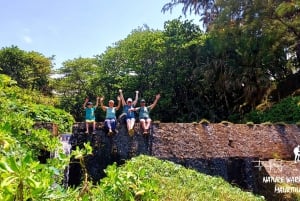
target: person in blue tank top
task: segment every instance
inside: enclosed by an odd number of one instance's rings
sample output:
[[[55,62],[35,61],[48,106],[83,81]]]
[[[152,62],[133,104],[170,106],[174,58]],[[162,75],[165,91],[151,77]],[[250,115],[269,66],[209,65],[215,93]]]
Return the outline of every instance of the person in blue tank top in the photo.
[[[106,129],[107,127],[108,131],[108,135],[112,135],[115,131],[116,125],[116,111],[119,110],[119,109],[121,105],[120,98],[119,96],[117,97],[118,103],[117,107],[114,107],[114,102],[113,100],[109,100],[108,104],[110,105],[108,106],[104,106],[103,103],[104,97],[101,97],[100,100],[100,105],[103,111],[106,111],[106,115],[104,123]]]
[[[86,98],[84,103],[83,106],[83,107],[85,111],[85,118],[86,128],[86,132],[84,133],[88,134],[89,132],[89,124],[92,124],[93,128],[93,133],[95,133],[96,127],[95,115],[95,111],[98,106],[99,97],[98,96],[96,100],[96,104],[94,107],[92,102],[91,101],[90,103],[88,98]]]
[[[140,107],[129,109],[132,111],[138,111],[140,123],[143,130],[143,134],[147,134],[149,133],[149,129],[152,121],[149,114],[151,110],[155,107],[160,97],[160,94],[157,94],[155,99],[153,103],[149,106],[146,106],[145,101],[144,99],[141,99],[140,103]]]
[[[135,99],[133,102],[131,98],[128,98],[126,102],[125,101],[123,94],[121,89],[119,90],[120,94],[120,97],[122,102],[123,108],[123,113],[127,114],[126,115],[126,121],[128,132],[128,133],[131,137],[134,133],[134,129],[133,129],[135,122],[135,116],[134,112],[129,109],[134,108],[138,100],[138,93],[140,92],[136,91],[135,98]]]

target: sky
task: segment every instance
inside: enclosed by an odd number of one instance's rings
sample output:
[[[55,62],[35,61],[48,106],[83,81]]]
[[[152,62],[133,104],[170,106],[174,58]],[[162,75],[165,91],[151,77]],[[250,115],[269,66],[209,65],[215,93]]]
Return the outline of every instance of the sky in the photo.
[[[168,12],[164,13],[161,10],[164,5],[172,0],[77,0],[0,0],[0,17],[1,21],[0,38],[0,48],[15,46],[22,50],[39,52],[48,57],[55,55],[55,68],[60,68],[63,61],[80,57],[89,58],[104,53],[107,47],[111,46],[116,42],[126,38],[131,31],[146,24],[152,29],[163,30],[164,22],[169,20],[176,19],[180,16],[184,19],[194,20],[194,24],[200,24],[199,20],[196,16],[190,15],[186,17],[181,13],[182,5],[178,5],[173,9],[172,13]]]

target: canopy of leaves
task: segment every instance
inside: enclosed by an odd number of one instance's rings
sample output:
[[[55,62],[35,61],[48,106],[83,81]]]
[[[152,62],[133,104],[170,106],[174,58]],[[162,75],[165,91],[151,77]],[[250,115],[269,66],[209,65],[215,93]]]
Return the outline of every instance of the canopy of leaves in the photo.
[[[208,33],[203,33],[199,26],[187,20],[183,21],[179,19],[166,22],[163,31],[152,30],[145,26],[134,30],[124,39],[117,42],[103,53],[92,59],[79,58],[65,62],[63,68],[59,70],[65,77],[56,80],[54,85],[61,98],[61,107],[73,114],[76,120],[83,120],[82,102],[87,95],[93,101],[98,96],[105,96],[106,100],[116,99],[119,89],[123,89],[125,97],[133,97],[136,90],[140,91],[140,98],[144,98],[148,104],[153,102],[155,94],[161,93],[162,97],[151,117],[166,122],[186,122],[197,121],[203,118],[209,119],[212,123],[228,119],[229,116],[236,115],[240,121],[245,114],[265,100],[272,89],[279,81],[283,80],[299,68],[293,57],[288,57],[290,50],[282,39],[282,30],[273,31],[273,26],[278,26],[270,21],[262,23],[260,18],[254,18],[248,19],[247,15],[253,14],[257,10],[265,10],[264,3],[258,3],[252,8],[247,8],[242,26],[235,21],[231,22],[226,26],[222,26],[222,22],[228,20],[223,10],[211,26],[212,30]],[[104,120],[104,113],[97,111],[97,121]],[[235,9],[234,5],[229,4],[228,8]],[[261,11],[263,15],[268,15]]]
[[[97,60],[94,58],[82,58],[80,57],[75,59],[66,61],[63,63],[63,67],[57,70],[57,74],[62,75],[58,78],[52,80],[52,85],[56,94],[57,94],[60,99],[60,105],[59,107],[71,113],[76,120],[77,121],[83,121],[83,110],[82,105],[84,101],[87,97],[92,101],[96,100],[96,97],[100,95],[104,88],[103,84],[100,79],[103,74],[97,63]]]
[[[51,71],[52,64],[50,58],[47,58],[43,55],[37,52],[32,52],[34,51],[28,52],[24,51],[15,46],[3,48],[0,51],[0,73],[8,75],[17,82],[18,86],[22,88],[33,90],[37,90],[42,92],[46,94],[50,94],[51,90],[49,84],[49,78]]]

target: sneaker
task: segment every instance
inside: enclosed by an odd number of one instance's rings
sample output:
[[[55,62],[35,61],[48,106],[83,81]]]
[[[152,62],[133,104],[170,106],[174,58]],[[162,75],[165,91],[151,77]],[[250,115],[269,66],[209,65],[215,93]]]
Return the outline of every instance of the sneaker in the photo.
[[[113,134],[118,134],[118,130],[113,130]]]
[[[128,133],[129,133],[130,136],[133,136],[134,134],[134,129],[130,129]]]
[[[85,130],[85,134],[88,134],[90,132],[86,131]]]
[[[96,133],[95,129],[92,133],[92,134],[96,134]]]
[[[149,134],[149,132],[146,128],[143,133],[145,135]]]
[[[112,130],[110,129],[108,133],[109,136],[112,136],[113,134]]]

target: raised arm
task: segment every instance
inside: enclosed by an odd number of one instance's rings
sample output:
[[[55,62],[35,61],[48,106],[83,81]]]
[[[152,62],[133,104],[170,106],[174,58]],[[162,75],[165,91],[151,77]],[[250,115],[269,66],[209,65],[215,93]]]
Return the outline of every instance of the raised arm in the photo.
[[[120,96],[117,97],[118,103],[118,104],[116,108],[116,110],[120,110],[119,109],[121,105],[121,100]]]
[[[100,100],[100,106],[104,112],[105,110],[106,112],[106,106],[103,105],[103,103],[104,97],[101,97]]]
[[[99,104],[99,99],[101,98],[97,97],[96,99],[96,103],[95,107],[97,108]]]
[[[137,111],[141,108],[139,107],[135,107],[137,108],[130,108],[129,111]]]
[[[132,104],[134,107],[137,103],[138,99],[138,95],[139,91],[134,92],[137,93],[135,95],[135,99]]]
[[[83,104],[83,108],[86,109],[86,105],[89,100],[90,99],[86,98],[84,103]]]
[[[123,106],[127,104],[126,103],[121,89],[119,91],[120,96],[119,94],[119,96],[121,100]]]
[[[155,100],[154,101],[150,106],[151,109],[153,109],[156,105],[158,101],[160,98],[160,94],[157,94]]]

